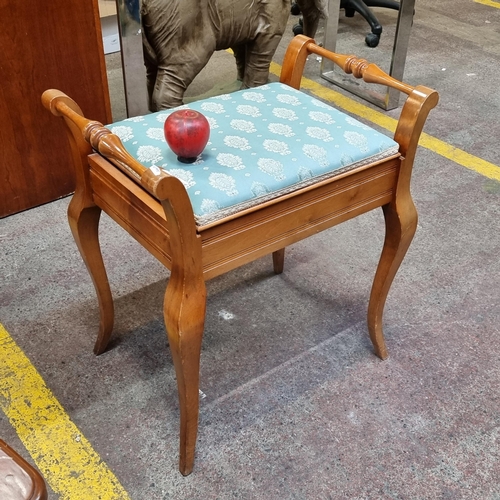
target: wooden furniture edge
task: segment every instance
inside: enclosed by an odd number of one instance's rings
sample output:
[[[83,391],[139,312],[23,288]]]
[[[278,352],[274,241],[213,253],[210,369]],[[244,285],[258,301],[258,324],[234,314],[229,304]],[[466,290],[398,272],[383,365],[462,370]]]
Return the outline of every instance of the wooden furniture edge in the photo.
[[[27,500],[47,500],[48,495],[45,483],[40,473],[20,455],[4,441],[0,438],[0,450],[4,452],[8,456],[23,470],[25,471],[32,481],[32,486],[29,497],[27,497]]]

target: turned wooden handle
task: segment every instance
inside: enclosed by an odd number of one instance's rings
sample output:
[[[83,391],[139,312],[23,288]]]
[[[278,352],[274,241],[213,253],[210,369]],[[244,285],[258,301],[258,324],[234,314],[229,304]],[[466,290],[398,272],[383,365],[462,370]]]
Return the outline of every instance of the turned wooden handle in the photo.
[[[339,54],[328,50],[313,43],[309,43],[307,46],[308,51],[332,61],[346,73],[351,74],[356,78],[361,79],[368,83],[374,83],[389,86],[394,88],[409,95],[414,89],[414,87],[393,78],[374,63],[370,63],[366,60],[352,55]]]
[[[171,176],[162,169],[156,168],[147,168],[130,155],[119,138],[99,122],[89,120],[83,116],[81,109],[70,97],[58,90],[50,89],[42,94],[42,104],[55,115],[63,117],[71,128],[72,123],[80,133],[84,140],[90,144],[92,148],[111,161],[129,176],[140,183],[155,196],[155,187],[160,179]]]
[[[300,83],[303,73],[307,56],[311,54],[316,54],[331,61],[342,69],[345,73],[350,74],[369,83],[375,83],[392,87],[409,95],[414,90],[413,86],[407,84],[397,80],[386,73],[376,65],[353,55],[346,55],[333,52],[317,45],[313,39],[302,35],[297,35],[291,41],[284,58],[280,81],[298,89],[300,88]]]

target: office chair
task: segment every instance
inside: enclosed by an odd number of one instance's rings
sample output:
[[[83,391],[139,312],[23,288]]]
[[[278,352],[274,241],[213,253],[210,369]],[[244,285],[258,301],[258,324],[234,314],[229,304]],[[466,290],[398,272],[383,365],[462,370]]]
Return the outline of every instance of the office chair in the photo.
[[[394,0],[341,0],[340,8],[345,10],[345,17],[353,17],[356,11],[357,12],[362,15],[369,24],[371,28],[371,33],[367,34],[365,38],[366,44],[370,47],[375,47],[378,45],[382,31],[382,27],[370,8],[371,7],[379,7],[399,10],[399,2]],[[293,28],[294,35],[303,34],[302,19],[300,19],[298,25],[297,23]],[[294,2],[291,7],[291,14],[296,15],[300,14],[300,9],[296,3]]]

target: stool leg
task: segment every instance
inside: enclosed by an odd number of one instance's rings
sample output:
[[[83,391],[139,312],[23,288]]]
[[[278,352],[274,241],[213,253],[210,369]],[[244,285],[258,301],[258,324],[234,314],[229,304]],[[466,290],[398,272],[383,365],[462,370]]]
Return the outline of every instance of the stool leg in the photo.
[[[94,353],[97,355],[105,351],[112,332],[114,320],[114,309],[112,296],[100,248],[98,237],[98,228],[101,211],[99,207],[95,206],[85,207],[82,208],[76,195],[70,203],[68,210],[68,217],[73,236],[91,277],[96,291],[100,310],[100,323],[98,336],[94,348]]]
[[[283,272],[284,266],[285,248],[283,248],[279,250],[272,253],[274,273],[276,274],[280,274]]]
[[[375,349],[375,353],[382,359],[387,358],[388,354],[384,338],[382,321],[383,317],[383,311],[389,290],[395,276],[412,240],[416,230],[418,217],[414,204],[408,194],[403,209],[395,201],[383,206],[386,228],[385,241],[372,287],[368,311],[368,327],[371,339]]]
[[[166,177],[157,189],[157,197],[161,199],[167,220],[170,238],[171,262],[171,272],[165,295],[164,306],[165,323],[176,374],[180,409],[180,439],[179,470],[184,475],[190,474],[193,468],[198,425],[199,401],[199,376],[201,345],[206,311],[206,289],[203,272],[203,263],[201,239],[197,232],[190,201],[184,188],[179,185],[180,181],[174,177]]]
[[[203,279],[193,281],[185,279],[186,275],[173,269],[166,291],[164,306],[164,314],[168,337],[175,368],[177,381],[180,411],[180,447],[179,470],[184,475],[191,474],[193,467],[198,425],[199,403],[199,381],[200,355],[206,308],[206,291]]]

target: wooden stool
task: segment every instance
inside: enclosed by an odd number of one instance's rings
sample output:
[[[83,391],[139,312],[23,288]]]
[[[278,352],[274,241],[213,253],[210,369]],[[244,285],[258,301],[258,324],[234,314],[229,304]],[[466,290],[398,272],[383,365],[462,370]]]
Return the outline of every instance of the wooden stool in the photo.
[[[45,483],[39,472],[35,469],[10,447],[2,440],[0,440],[0,500],[45,500],[48,498]]]
[[[103,210],[171,271],[164,304],[164,317],[177,377],[180,408],[180,471],[186,475],[192,472],[198,423],[200,353],[205,317],[207,280],[271,253],[276,274],[283,271],[285,247],[371,210],[382,208],[386,224],[386,235],[368,306],[368,329],[376,354],[383,359],[388,356],[382,329],[382,314],[389,289],[417,228],[417,214],[410,192],[410,178],[419,138],[428,113],[438,102],[438,93],[423,86],[414,87],[396,80],[376,66],[356,57],[337,54],[319,47],[312,39],[299,35],[292,40],[285,56],[280,82],[190,103],[189,108],[206,114],[212,129],[209,146],[194,164],[180,164],[164,141],[162,126],[171,110],[128,119],[105,127],[84,117],[78,105],[59,90],[46,90],[42,99],[45,107],[65,120],[74,154],[77,188],[68,210],[70,228],[94,282],[100,307],[101,323],[94,351],[97,355],[105,351],[112,332],[114,316],[113,302],[98,238],[99,215]],[[393,87],[407,95],[393,139],[299,90],[304,65],[309,53],[328,58],[355,77]]]

